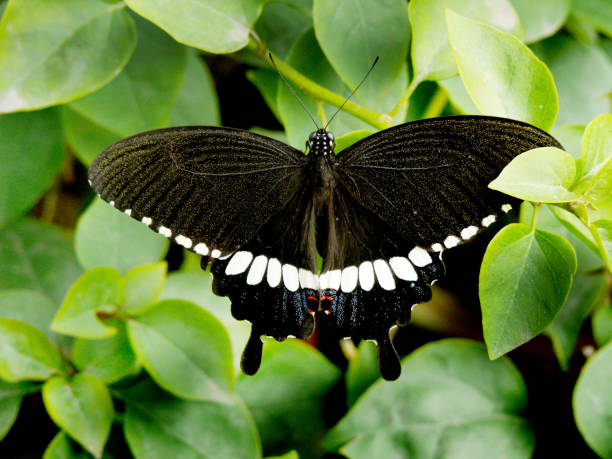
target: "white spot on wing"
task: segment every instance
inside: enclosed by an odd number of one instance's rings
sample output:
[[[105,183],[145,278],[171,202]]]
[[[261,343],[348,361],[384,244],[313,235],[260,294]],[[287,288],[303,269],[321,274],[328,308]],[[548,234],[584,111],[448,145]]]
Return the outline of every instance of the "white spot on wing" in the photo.
[[[462,239],[467,240],[471,238],[476,235],[478,231],[477,227],[472,225],[468,227],[461,230],[460,235]]]
[[[306,288],[314,290],[318,290],[319,286],[318,278],[314,273],[306,269],[300,268],[298,273],[299,275],[300,286],[303,288]]]
[[[253,253],[246,251],[240,251],[235,253],[228,263],[225,270],[225,275],[235,275],[243,273],[247,269],[253,258]]]
[[[439,243],[433,243],[431,247],[434,252],[442,252],[444,249],[444,247]]]
[[[419,247],[415,247],[409,252],[408,256],[410,260],[414,265],[418,267],[422,267],[432,263],[431,257],[427,251]]]
[[[271,258],[268,263],[267,272],[267,280],[268,284],[272,287],[276,287],[280,284],[281,280],[281,265],[278,259],[274,258]]]
[[[501,206],[501,210],[505,213],[508,213],[511,209],[512,211],[512,206],[509,204],[504,204]]]
[[[350,266],[343,269],[341,273],[341,290],[345,292],[351,292],[356,288],[358,279],[358,270],[357,266]]]
[[[298,271],[296,267],[292,265],[288,264],[284,264],[282,267],[282,275],[284,284],[287,289],[291,291],[296,291],[299,287],[299,280]]]
[[[196,253],[204,256],[208,255],[209,251],[207,245],[203,243],[198,243],[193,249]]]
[[[109,203],[110,205],[114,207],[115,205],[115,203],[112,199]]]
[[[395,280],[392,273],[390,268],[386,261],[381,259],[376,259],[373,263],[374,268],[378,282],[381,287],[386,290],[391,290],[395,289],[396,285]]]
[[[170,238],[172,234],[171,230],[168,228],[164,226],[160,226],[158,229],[158,233],[166,237]]]
[[[191,239],[182,235],[178,235],[175,239],[176,243],[188,249],[192,248],[193,243]]]
[[[217,249],[213,249],[211,252],[211,257],[214,258],[218,258],[222,255],[221,254],[220,250]]]
[[[267,257],[263,255],[259,255],[254,259],[252,263],[246,280],[247,284],[251,285],[255,285],[259,284],[262,280],[266,272],[267,262],[268,261]]]
[[[141,221],[144,224],[148,226],[150,226],[152,223],[152,219],[149,217],[143,217]]]
[[[460,239],[453,235],[450,236],[449,236],[444,240],[444,244],[447,248],[451,248],[456,246],[461,242]]]
[[[359,267],[359,280],[360,286],[364,291],[369,291],[373,288],[375,281],[374,272],[372,262],[368,261],[364,261],[366,262],[361,263]]]
[[[392,257],[389,261],[389,263],[394,272],[399,279],[410,281],[418,281],[418,276],[414,268],[407,258],[403,257]]]
[[[125,212],[124,213],[129,216],[131,216],[132,211],[131,209],[127,209],[123,211]]]
[[[495,215],[490,215],[482,219],[482,226],[487,227],[489,226],[496,221],[496,219]]]

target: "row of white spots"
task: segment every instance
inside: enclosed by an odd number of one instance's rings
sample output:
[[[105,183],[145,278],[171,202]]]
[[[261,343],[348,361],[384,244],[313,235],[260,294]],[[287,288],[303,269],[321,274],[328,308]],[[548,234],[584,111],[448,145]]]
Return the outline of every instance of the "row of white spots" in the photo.
[[[432,244],[431,249],[435,252],[442,252],[446,248],[450,249],[458,245],[463,241],[467,241],[473,237],[479,232],[479,228],[473,225],[471,225],[459,231],[461,238],[454,235],[449,236],[441,243],[436,243]],[[482,227],[488,227],[496,221],[496,216],[492,214],[482,218],[481,223]],[[508,213],[513,207],[509,204],[502,204],[501,209],[504,213]]]

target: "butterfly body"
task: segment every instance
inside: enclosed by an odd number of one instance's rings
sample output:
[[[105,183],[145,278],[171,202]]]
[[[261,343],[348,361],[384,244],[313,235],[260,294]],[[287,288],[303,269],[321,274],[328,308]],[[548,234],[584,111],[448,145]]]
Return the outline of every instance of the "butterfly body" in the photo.
[[[399,377],[400,363],[389,337],[389,328],[407,324],[412,306],[431,299],[430,285],[443,275],[442,252],[468,240],[516,203],[511,199],[486,187],[513,157],[532,148],[559,144],[551,136],[532,126],[517,121],[488,117],[469,116],[431,119],[399,125],[364,138],[336,155],[334,135],[323,129],[312,132],[306,143],[306,154],[281,142],[238,129],[198,126],[165,129],[138,134],[109,146],[92,164],[89,175],[93,189],[109,203],[186,248],[202,255],[202,268],[212,267],[214,293],[230,297],[233,317],[252,322],[252,332],[243,355],[242,368],[249,375],[257,371],[262,356],[262,334],[282,340],[289,336],[308,338],[317,324],[337,338],[371,339],[377,343],[381,373],[387,380]],[[317,269],[317,253],[323,260],[322,269]]]

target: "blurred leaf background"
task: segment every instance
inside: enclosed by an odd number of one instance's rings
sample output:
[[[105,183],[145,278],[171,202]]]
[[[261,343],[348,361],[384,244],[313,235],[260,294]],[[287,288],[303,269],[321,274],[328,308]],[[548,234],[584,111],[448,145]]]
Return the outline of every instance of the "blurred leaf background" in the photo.
[[[0,2],[0,386],[0,456],[57,458],[116,457],[236,458],[277,457],[522,457],[567,455],[612,457],[612,320],[610,267],[612,258],[612,6],[608,0],[185,0],[12,0]],[[379,65],[330,127],[344,147],[373,131],[411,120],[451,114],[485,114],[521,119],[553,133],[568,151],[530,152],[498,178],[498,189],[535,203],[523,205],[519,223],[508,226],[486,247],[501,226],[493,226],[474,242],[445,253],[447,276],[434,290],[432,302],[416,307],[411,324],[397,331],[393,341],[404,359],[401,379],[391,383],[379,379],[373,343],[319,342],[318,348],[296,340],[266,342],[262,367],[253,378],[238,373],[239,356],[248,336],[248,325],[231,318],[228,299],[212,295],[210,274],[200,271],[198,259],[97,199],[86,183],[86,168],[101,150],[116,140],[145,130],[188,124],[221,125],[250,129],[303,148],[312,122],[272,69],[265,52],[273,52],[285,77],[304,92],[304,104],[323,121],[329,118],[379,55]],[[499,281],[504,276],[521,284],[521,295],[510,301]]]

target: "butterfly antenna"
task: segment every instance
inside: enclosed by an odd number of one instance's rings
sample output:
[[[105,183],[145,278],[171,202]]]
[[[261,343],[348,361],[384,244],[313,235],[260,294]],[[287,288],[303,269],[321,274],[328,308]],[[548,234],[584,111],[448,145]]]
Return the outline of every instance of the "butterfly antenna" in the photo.
[[[355,93],[364,82],[372,71],[379,60],[379,56],[377,56],[374,61],[370,68],[360,82],[333,115],[326,124],[324,129],[327,130],[327,128],[335,117],[342,109],[344,106]]]
[[[318,131],[319,127],[314,118],[303,102],[294,91],[285,78],[279,70],[274,60],[271,51],[268,54],[273,66],[286,86],[291,92],[299,102],[303,108],[309,116],[315,125]]]

